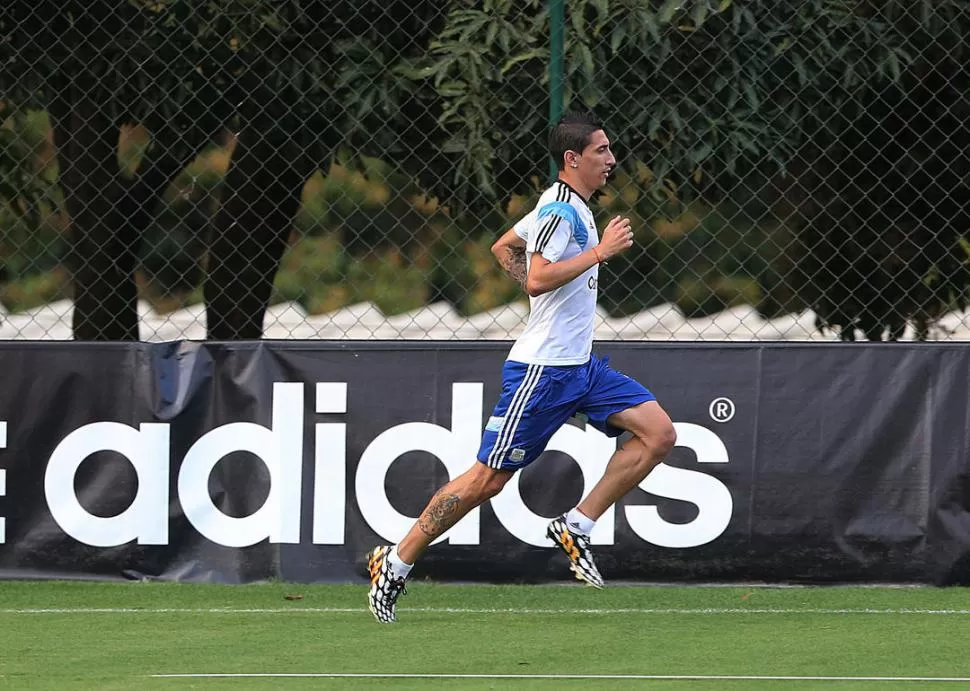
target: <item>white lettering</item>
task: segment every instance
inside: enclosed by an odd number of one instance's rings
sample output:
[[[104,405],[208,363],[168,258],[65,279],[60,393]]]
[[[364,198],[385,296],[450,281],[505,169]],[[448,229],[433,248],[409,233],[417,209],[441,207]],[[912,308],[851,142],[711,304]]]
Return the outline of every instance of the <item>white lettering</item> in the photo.
[[[121,423],[101,422],[83,426],[65,437],[52,452],[45,474],[45,495],[53,518],[67,534],[86,544],[102,547],[118,546],[134,540],[144,545],[165,545],[168,540],[168,509],[169,425],[162,423],[143,423],[138,430]],[[124,455],[134,468],[138,480],[135,498],[126,510],[114,517],[96,517],[82,507],[74,490],[74,479],[79,466],[89,455],[100,451],[111,451]]]
[[[234,423],[218,427],[202,436],[187,452],[178,475],[178,493],[184,513],[200,533],[214,542],[231,547],[249,546],[267,538],[273,543],[298,543],[300,535],[304,404],[302,383],[275,383],[273,387],[272,429],[253,423]],[[208,489],[209,475],[218,462],[228,453],[246,451],[258,456],[269,470],[270,486],[265,503],[254,513],[241,518],[227,516],[213,504]]]
[[[271,428],[252,423],[230,423],[207,432],[191,446],[180,467],[177,480],[178,499],[189,522],[212,543],[239,548],[265,540],[275,543],[299,543],[301,525],[304,418],[304,384],[275,383],[273,389]],[[86,544],[108,548],[136,540],[140,545],[168,544],[170,425],[150,422],[138,427],[104,422],[83,426],[63,439],[52,454],[45,474],[45,492],[52,516],[66,533]],[[392,507],[386,491],[387,474],[395,461],[408,452],[423,451],[439,459],[452,480],[472,466],[481,436],[484,385],[480,383],[457,383],[452,386],[451,426],[412,421],[389,428],[374,438],[361,455],[350,491],[347,474],[348,422],[329,421],[314,423],[312,543],[336,545],[346,544],[347,492],[352,491],[364,520],[383,539],[398,543],[415,521]],[[681,524],[665,521],[654,504],[622,507],[632,532],[649,543],[670,548],[694,547],[713,541],[727,529],[734,508],[730,491],[721,481],[705,473],[661,464],[639,486],[653,495],[694,504],[698,512],[694,520]],[[139,484],[134,498],[124,513],[111,517],[96,517],[83,508],[74,490],[74,479],[80,465],[89,455],[103,451],[121,454],[133,465]],[[242,451],[256,455],[270,474],[266,501],[253,514],[238,518],[225,515],[208,496],[209,477],[218,462],[228,454]],[[547,449],[569,454],[582,474],[584,497],[602,476],[617,443],[590,426],[565,425],[552,437]],[[529,545],[550,546],[545,530],[550,518],[536,514],[522,500],[519,473],[490,504],[499,523],[514,537]],[[678,445],[692,450],[700,464],[729,462],[727,450],[717,434],[699,425],[677,422]],[[316,384],[315,411],[319,414],[348,414],[348,387],[346,382],[324,382]],[[480,511],[475,509],[437,540],[459,545],[480,544]],[[591,537],[595,545],[612,545],[615,540],[615,509],[611,507],[598,521]],[[0,450],[6,446],[6,423],[0,422]],[[0,469],[0,497],[6,493],[6,474]],[[5,540],[5,520],[0,516],[0,543]]]
[[[320,423],[315,425],[313,530],[313,543],[318,544],[343,544],[345,540],[346,486],[346,423]],[[340,382],[316,384],[316,413],[347,413],[347,384]]]
[[[5,449],[7,442],[7,423],[4,421],[0,421],[0,449]],[[6,496],[6,469],[0,469],[0,496]],[[0,544],[5,543],[5,517],[0,516]]]
[[[676,548],[694,547],[709,543],[721,535],[729,524],[733,510],[733,501],[729,490],[721,481],[707,474],[660,464],[639,484],[642,489],[654,495],[694,503],[698,509],[698,516],[687,524],[670,523],[661,518],[656,505],[625,506],[625,515],[632,530],[643,539],[658,546]],[[674,423],[677,434],[677,446],[692,449],[699,463],[725,463],[729,461],[726,447],[715,433],[701,426],[688,423]]]
[[[414,451],[425,451],[437,457],[446,466],[450,480],[466,471],[474,461],[481,430],[483,385],[479,383],[455,383],[452,388],[452,413],[451,430],[435,424],[418,422],[406,423],[389,429],[378,435],[364,451],[357,468],[355,484],[357,501],[362,515],[371,528],[384,539],[394,543],[401,541],[416,519],[403,515],[394,508],[388,499],[385,488],[386,475],[392,463],[403,454]],[[435,542],[448,539],[451,544],[471,545],[479,544],[479,510],[475,508]]]

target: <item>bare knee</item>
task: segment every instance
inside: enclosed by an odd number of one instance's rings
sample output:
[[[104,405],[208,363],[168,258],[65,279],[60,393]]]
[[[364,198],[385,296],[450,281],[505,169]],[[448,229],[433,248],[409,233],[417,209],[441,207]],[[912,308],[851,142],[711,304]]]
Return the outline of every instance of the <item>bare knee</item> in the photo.
[[[511,477],[513,473],[509,471],[491,468],[481,463],[478,463],[468,472],[473,474],[473,486],[477,495],[483,501],[490,499],[500,493]]]
[[[640,461],[644,475],[648,473],[666,458],[675,446],[677,437],[675,428],[669,420],[653,420],[651,424],[635,434],[635,439],[641,444]]]
[[[636,468],[636,474],[642,478],[647,476],[654,468],[662,462],[674,445],[675,441],[675,434],[672,429],[668,431],[664,430],[647,437],[634,436],[625,447],[635,452],[632,458]]]
[[[654,400],[637,406],[611,417],[610,422],[632,433],[641,446],[642,463],[652,466],[662,461],[670,452],[676,444],[676,430],[668,415]]]
[[[663,460],[672,450],[676,444],[677,436],[676,431],[672,423],[668,422],[665,424],[655,425],[646,437],[640,439],[646,449],[646,454],[657,463]]]
[[[501,474],[494,474],[488,478],[484,487],[484,493],[487,499],[490,499],[499,494],[507,483],[511,476],[511,474],[506,471],[496,471],[496,473],[503,473]]]

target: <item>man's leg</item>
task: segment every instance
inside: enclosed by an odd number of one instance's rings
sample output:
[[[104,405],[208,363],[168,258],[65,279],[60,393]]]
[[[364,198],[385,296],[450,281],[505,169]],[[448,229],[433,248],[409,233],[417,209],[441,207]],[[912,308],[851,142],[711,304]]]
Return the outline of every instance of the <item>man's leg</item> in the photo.
[[[635,435],[622,445],[611,457],[603,476],[578,506],[563,516],[552,521],[547,530],[548,537],[564,551],[570,562],[570,568],[579,580],[598,588],[603,587],[604,581],[594,561],[590,544],[590,534],[598,518],[613,504],[642,481],[656,465],[660,463],[673,447],[676,437],[672,423],[656,401],[648,401],[607,417],[610,428],[630,431]]]
[[[394,547],[376,547],[369,556],[368,563],[371,585],[368,597],[368,607],[380,623],[390,623],[396,620],[396,600],[404,591],[405,581],[415,561],[433,541],[455,524],[470,511],[498,493],[512,476],[515,471],[493,468],[477,461],[470,469],[438,490],[402,541]]]
[[[669,454],[676,441],[676,433],[669,417],[656,401],[648,401],[609,416],[607,420],[610,426],[626,430],[634,435],[612,455],[602,478],[576,508],[583,515],[595,521],[612,505],[634,488]]]
[[[369,595],[369,607],[379,622],[395,621],[395,603],[414,562],[432,542],[455,524],[471,510],[498,494],[515,472],[531,463],[541,454],[549,439],[574,411],[576,397],[563,397],[563,386],[559,383],[562,373],[558,368],[507,361],[503,367],[503,391],[484,430],[475,465],[437,492],[402,541],[394,547],[376,547],[370,555],[369,566],[372,586]]]
[[[480,462],[476,462],[470,469],[438,490],[407,534],[396,547],[397,555],[405,564],[412,565],[432,542],[454,525],[471,510],[498,494],[512,476],[514,471],[491,468]]]
[[[608,360],[593,356],[589,364],[589,387],[579,407],[588,415],[590,424],[614,438],[626,430],[634,435],[611,456],[604,475],[577,507],[548,524],[547,536],[560,547],[569,559],[571,569],[577,578],[595,587],[603,587],[604,581],[595,564],[590,546],[590,535],[597,519],[613,504],[642,481],[656,465],[660,463],[673,447],[676,439],[673,424],[650,392],[641,384],[609,367]]]

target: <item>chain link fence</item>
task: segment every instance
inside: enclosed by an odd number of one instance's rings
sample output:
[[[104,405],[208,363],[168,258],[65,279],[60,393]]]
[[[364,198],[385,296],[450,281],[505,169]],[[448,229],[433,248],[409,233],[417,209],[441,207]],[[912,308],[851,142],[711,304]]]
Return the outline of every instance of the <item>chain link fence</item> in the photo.
[[[637,244],[601,270],[598,338],[645,340],[968,340],[970,272],[970,3],[958,0],[549,0],[563,9],[561,27],[544,0],[3,0],[0,23],[0,339],[156,340],[191,339],[503,339],[516,337],[528,313],[528,300],[491,257],[490,243],[530,209],[550,175],[545,143],[550,111],[592,109],[605,120],[621,167],[592,207],[601,218],[623,213],[633,218]],[[564,51],[549,49],[557,30],[564,36]]]

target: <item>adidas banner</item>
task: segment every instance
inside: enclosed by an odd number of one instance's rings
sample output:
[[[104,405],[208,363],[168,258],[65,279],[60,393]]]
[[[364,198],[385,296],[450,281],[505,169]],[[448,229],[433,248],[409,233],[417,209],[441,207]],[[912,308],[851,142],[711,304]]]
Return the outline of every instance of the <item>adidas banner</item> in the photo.
[[[507,343],[374,342],[105,344],[0,342],[0,578],[151,578],[235,583],[274,578],[300,582],[361,582],[364,552],[400,540],[436,488],[473,464],[484,425],[498,396]],[[601,343],[595,349],[617,369],[647,384],[675,422],[679,443],[669,459],[597,523],[591,540],[607,581],[911,582],[970,583],[970,486],[967,467],[970,350],[950,345]],[[565,560],[543,536],[548,519],[574,506],[602,474],[616,443],[576,418],[556,433],[543,457],[513,478],[501,494],[467,516],[425,554],[413,577],[460,581],[547,582],[570,580]]]

